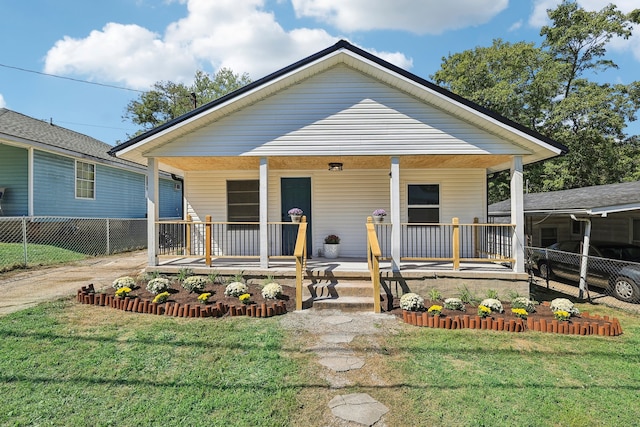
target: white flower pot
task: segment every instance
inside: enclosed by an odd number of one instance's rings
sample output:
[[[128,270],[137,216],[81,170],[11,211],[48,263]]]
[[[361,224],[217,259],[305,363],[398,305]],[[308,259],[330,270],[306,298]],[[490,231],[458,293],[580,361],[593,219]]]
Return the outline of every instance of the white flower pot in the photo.
[[[373,216],[373,222],[376,223],[380,223],[384,222],[384,216]]]
[[[324,247],[324,257],[326,258],[333,259],[338,258],[339,254],[340,244],[326,244],[325,242]]]
[[[300,223],[302,215],[290,215],[291,221],[294,223]]]

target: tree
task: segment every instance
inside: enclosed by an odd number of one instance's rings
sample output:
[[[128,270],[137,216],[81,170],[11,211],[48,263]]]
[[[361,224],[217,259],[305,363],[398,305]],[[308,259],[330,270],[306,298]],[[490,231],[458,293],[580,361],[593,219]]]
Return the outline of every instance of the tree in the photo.
[[[252,81],[247,73],[240,75],[236,74],[230,69],[222,68],[212,77],[204,71],[196,71],[193,84],[189,86],[184,84],[165,81],[156,82],[151,90],[143,93],[135,100],[130,101],[126,107],[123,118],[143,127],[136,134],[149,130],[190,111],[198,105],[203,105],[242,87]]]
[[[636,119],[635,115],[640,105],[640,82],[624,85],[599,84],[589,80],[586,73],[618,66],[606,57],[606,44],[615,36],[627,38],[631,35],[632,25],[640,16],[639,10],[624,16],[613,4],[597,12],[587,12],[572,1],[564,0],[556,9],[547,11],[553,25],[542,27],[541,34],[544,38],[540,47],[524,42],[511,44],[496,40],[490,48],[480,47],[444,58],[441,69],[432,76],[435,82],[507,117],[565,144],[570,150],[567,156],[525,167],[525,176],[532,191],[547,191],[618,182],[635,179],[640,175],[635,152],[638,147],[638,138],[626,135],[624,131],[627,123]],[[509,197],[505,174],[499,174],[489,181],[490,203]]]

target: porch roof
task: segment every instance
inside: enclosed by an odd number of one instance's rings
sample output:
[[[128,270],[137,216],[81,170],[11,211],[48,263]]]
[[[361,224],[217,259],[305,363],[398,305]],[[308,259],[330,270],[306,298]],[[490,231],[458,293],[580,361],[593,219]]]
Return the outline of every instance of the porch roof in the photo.
[[[334,45],[192,111],[113,148],[109,154],[131,160],[146,165],[146,154],[160,146],[203,127],[313,76],[326,71],[337,65],[342,64],[407,94],[446,113],[494,135],[529,153],[523,156],[524,163],[530,163],[566,153],[567,148],[563,145],[421,78],[381,59],[343,40]],[[493,171],[510,167],[509,156],[504,154],[504,159],[492,158],[487,169]],[[163,163],[182,170],[177,162],[187,163],[182,160],[162,158]],[[401,151],[396,153],[384,152],[383,156],[402,155]],[[441,163],[441,156],[437,155],[435,162]],[[476,159],[484,153],[474,153]],[[496,154],[485,153],[490,157]],[[188,162],[193,165],[193,158]],[[468,153],[461,153],[463,157]]]

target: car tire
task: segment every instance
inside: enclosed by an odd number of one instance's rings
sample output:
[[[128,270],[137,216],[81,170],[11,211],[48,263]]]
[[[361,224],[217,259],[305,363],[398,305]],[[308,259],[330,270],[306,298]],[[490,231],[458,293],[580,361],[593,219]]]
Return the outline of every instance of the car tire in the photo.
[[[538,266],[538,270],[540,277],[546,280],[550,279],[553,277],[553,273],[549,265],[545,262],[541,262]]]
[[[620,276],[615,279],[612,287],[614,296],[618,299],[622,301],[629,302],[636,302],[640,301],[640,289],[636,283],[631,279],[624,276]]]

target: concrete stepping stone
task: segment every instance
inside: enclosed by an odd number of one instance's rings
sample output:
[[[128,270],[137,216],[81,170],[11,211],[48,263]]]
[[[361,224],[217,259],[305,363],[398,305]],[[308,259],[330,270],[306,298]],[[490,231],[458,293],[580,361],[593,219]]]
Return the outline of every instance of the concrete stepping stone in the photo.
[[[329,334],[320,336],[320,340],[327,343],[332,343],[336,344],[345,343],[349,343],[354,339],[354,335],[337,333],[335,334]]]
[[[360,369],[364,366],[365,360],[359,357],[353,356],[327,356],[329,357],[324,357],[319,360],[319,363],[328,368],[334,371],[339,372],[343,372]]]
[[[356,393],[355,394],[341,395],[336,396],[330,401],[328,405],[331,410],[333,415],[344,420],[356,422],[365,425],[370,426],[379,421],[381,417],[389,411],[387,407],[374,399],[366,393]]]
[[[340,315],[331,315],[333,316],[328,316],[321,321],[324,323],[326,323],[334,325],[338,325],[348,323],[353,321],[353,318],[348,316]]]

